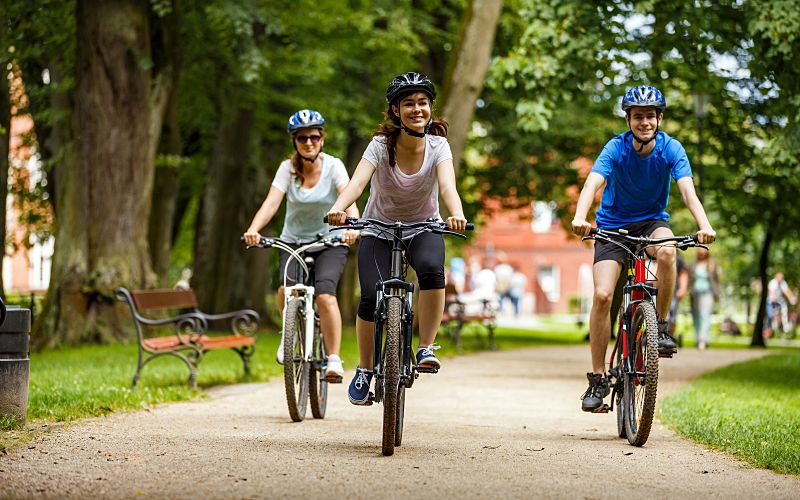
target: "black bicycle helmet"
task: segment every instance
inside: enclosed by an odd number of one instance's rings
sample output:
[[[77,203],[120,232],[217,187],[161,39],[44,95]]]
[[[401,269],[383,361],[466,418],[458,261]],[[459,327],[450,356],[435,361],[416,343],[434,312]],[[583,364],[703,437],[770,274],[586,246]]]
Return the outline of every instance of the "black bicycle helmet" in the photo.
[[[387,89],[386,94],[386,101],[390,104],[394,102],[399,96],[418,91],[424,92],[428,95],[431,101],[435,100],[436,94],[435,86],[427,76],[416,72],[408,72],[397,76],[392,80]]]

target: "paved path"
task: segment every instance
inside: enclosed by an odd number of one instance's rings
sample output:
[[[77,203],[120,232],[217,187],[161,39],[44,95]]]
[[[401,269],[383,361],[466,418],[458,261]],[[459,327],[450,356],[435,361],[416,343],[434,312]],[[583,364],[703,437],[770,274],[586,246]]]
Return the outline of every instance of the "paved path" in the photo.
[[[633,493],[642,498],[797,498],[800,479],[762,470],[690,442],[656,423],[646,447],[634,448],[616,436],[615,414],[585,414],[579,411],[579,397],[585,388],[588,347],[578,346],[495,352],[447,359],[444,371],[420,378],[408,394],[404,442],[392,458],[380,455],[381,407],[356,408],[347,403],[343,386],[333,387],[326,420],[291,423],[288,419],[281,382],[232,386],[214,390],[206,401],[165,405],[151,410],[94,419],[43,435],[0,458],[0,497],[97,498],[163,497],[174,498],[389,498],[431,496],[440,498],[619,498]],[[705,370],[759,356],[761,352],[711,350],[703,352],[684,350],[674,359],[662,363],[660,395],[670,392]]]

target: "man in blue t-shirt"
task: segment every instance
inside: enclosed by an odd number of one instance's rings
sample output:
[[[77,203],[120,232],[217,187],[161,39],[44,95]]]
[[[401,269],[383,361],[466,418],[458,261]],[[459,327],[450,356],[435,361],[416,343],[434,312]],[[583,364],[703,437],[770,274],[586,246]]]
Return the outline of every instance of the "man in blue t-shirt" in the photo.
[[[629,130],[611,139],[599,155],[581,191],[572,225],[574,234],[587,236],[592,226],[586,219],[597,191],[605,186],[596,218],[598,228],[607,229],[625,228],[631,235],[659,238],[674,236],[668,222],[669,215],[666,211],[670,186],[670,177],[675,180],[684,202],[698,225],[698,241],[705,244],[712,243],[716,235],[695,192],[690,165],[683,145],[659,129],[666,103],[663,93],[648,84],[628,89],[622,101]],[[609,394],[609,384],[603,367],[610,334],[610,312],[616,284],[626,257],[625,251],[616,245],[596,241],[593,273],[594,294],[590,320],[590,338],[593,372],[587,373],[589,388],[583,396],[582,409],[591,412],[601,409],[604,397]],[[660,318],[666,318],[669,311],[676,278],[676,251],[672,245],[648,249],[648,255],[657,260],[656,285],[658,292],[657,311]],[[676,342],[668,332],[666,323],[659,321],[659,352],[669,356],[676,351]]]

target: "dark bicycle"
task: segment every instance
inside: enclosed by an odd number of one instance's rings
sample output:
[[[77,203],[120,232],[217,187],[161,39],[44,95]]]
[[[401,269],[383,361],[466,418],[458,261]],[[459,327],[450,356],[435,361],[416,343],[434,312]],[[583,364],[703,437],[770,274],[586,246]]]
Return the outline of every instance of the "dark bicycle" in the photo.
[[[313,418],[324,418],[327,404],[328,381],[325,376],[327,365],[327,354],[315,301],[314,278],[315,259],[312,253],[326,247],[343,245],[339,238],[318,234],[316,239],[297,248],[293,247],[291,243],[275,238],[261,237],[257,246],[263,248],[275,247],[285,251],[289,254],[285,268],[281,270],[284,288],[284,300],[282,336],[284,379],[287,403],[291,419],[297,423],[305,418],[307,404],[310,399]],[[295,285],[287,286],[288,269],[293,260],[297,263],[293,280]]]
[[[372,219],[347,218],[344,226],[332,229],[364,229],[371,226],[392,239],[392,252],[390,276],[376,284],[377,297],[375,315],[373,369],[375,384],[375,392],[370,394],[369,402],[384,403],[382,450],[383,455],[392,455],[396,446],[400,446],[402,441],[404,418],[405,388],[411,388],[419,373],[437,373],[439,368],[417,365],[412,350],[412,333],[413,321],[412,296],[415,288],[414,284],[406,281],[408,262],[406,258],[406,246],[416,235],[426,232],[467,238],[463,234],[451,231],[443,221],[428,221],[408,224],[400,222],[389,223]],[[473,230],[473,224],[467,224],[467,230]]]
[[[659,357],[658,344],[658,317],[655,305],[657,290],[652,284],[654,277],[647,267],[647,248],[657,246],[672,245],[681,250],[693,247],[708,248],[697,242],[696,236],[692,235],[653,238],[629,235],[625,229],[605,230],[592,228],[589,236],[582,238],[600,240],[626,249],[627,258],[622,271],[626,273],[615,344],[609,359],[609,370],[607,376],[611,380],[612,394],[612,406],[605,404],[595,412],[605,413],[617,407],[617,428],[619,437],[628,439],[630,445],[641,446],[647,441],[654,416],[657,390]]]

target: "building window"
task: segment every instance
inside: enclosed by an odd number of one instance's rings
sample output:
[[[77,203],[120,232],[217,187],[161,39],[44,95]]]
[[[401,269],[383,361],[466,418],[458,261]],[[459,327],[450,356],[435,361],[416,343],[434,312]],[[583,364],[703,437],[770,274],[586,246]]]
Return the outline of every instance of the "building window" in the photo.
[[[538,267],[537,279],[540,287],[550,302],[558,302],[560,298],[560,274],[558,266],[547,265],[543,265]]]
[[[555,210],[556,204],[553,202],[536,201],[531,203],[532,213],[531,230],[535,233],[547,233],[551,231],[555,217]]]

